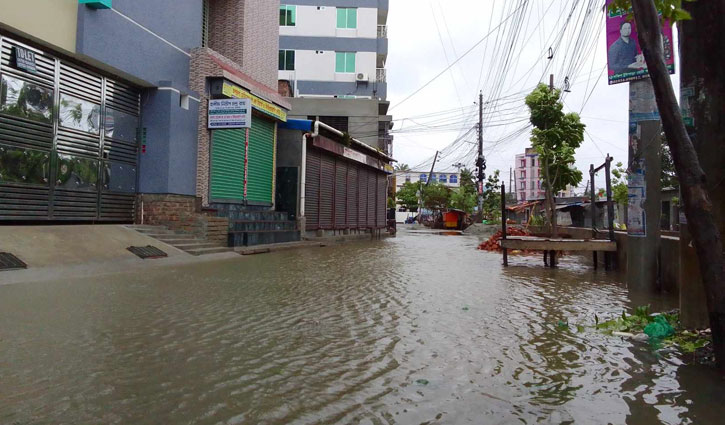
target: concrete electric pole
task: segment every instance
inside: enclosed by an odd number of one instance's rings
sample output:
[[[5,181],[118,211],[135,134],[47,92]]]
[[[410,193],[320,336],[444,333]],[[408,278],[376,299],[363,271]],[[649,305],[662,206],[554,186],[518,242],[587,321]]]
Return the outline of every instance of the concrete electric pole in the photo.
[[[479,94],[479,103],[478,101],[479,109],[478,136],[478,157],[476,162],[477,170],[477,177],[478,185],[477,183],[478,195],[478,206],[479,212],[482,211],[483,199],[482,188],[483,190],[483,181],[485,178],[486,163],[483,154],[483,98],[482,90]]]

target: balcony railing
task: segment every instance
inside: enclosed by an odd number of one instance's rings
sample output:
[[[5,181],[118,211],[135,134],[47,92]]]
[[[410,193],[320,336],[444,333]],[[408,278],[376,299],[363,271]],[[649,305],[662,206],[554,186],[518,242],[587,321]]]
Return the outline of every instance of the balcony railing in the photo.
[[[382,38],[386,39],[387,37],[387,25],[378,25],[377,28],[377,38]]]
[[[381,83],[386,83],[387,81],[387,75],[386,77],[387,71],[385,68],[376,68],[376,82]]]

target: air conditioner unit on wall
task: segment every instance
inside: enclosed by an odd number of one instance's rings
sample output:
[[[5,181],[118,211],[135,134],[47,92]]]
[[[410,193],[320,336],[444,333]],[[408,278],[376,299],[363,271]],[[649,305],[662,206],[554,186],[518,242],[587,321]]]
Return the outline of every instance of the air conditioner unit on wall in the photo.
[[[369,77],[367,73],[357,73],[356,76],[356,81],[359,82],[367,82],[369,81]]]

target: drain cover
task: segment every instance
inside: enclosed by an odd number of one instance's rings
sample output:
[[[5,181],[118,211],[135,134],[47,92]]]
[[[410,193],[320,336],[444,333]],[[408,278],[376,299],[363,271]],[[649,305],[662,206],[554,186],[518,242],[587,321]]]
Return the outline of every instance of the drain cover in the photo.
[[[27,265],[13,254],[5,252],[0,252],[0,271],[6,270],[27,269]]]
[[[163,251],[153,246],[149,245],[145,247],[131,246],[126,249],[139,257],[143,259],[151,259],[167,257],[168,255]]]

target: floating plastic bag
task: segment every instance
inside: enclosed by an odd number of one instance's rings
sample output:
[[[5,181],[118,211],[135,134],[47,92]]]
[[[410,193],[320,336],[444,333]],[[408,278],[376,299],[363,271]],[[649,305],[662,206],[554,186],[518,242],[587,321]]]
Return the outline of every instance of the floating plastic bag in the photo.
[[[649,338],[662,339],[672,335],[675,333],[675,329],[671,326],[665,317],[661,315],[655,317],[654,321],[649,324],[644,328],[644,332]]]

